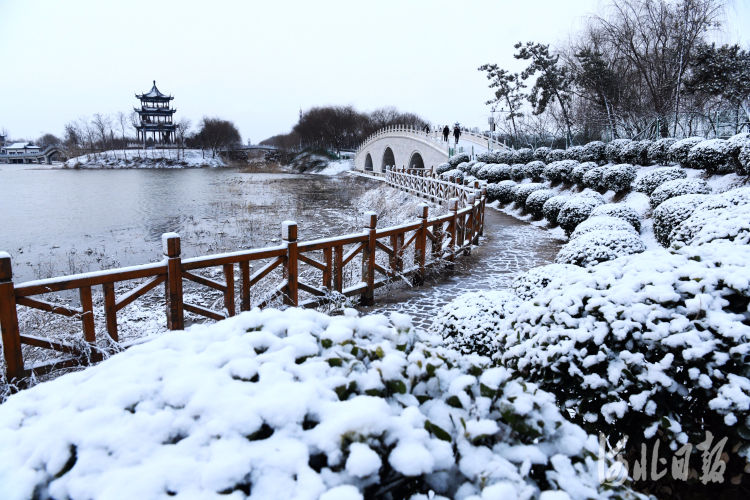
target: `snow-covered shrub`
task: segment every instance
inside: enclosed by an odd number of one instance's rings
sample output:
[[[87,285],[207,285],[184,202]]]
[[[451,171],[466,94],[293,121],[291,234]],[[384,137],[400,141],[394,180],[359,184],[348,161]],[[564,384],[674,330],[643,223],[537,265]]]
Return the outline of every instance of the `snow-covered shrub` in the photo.
[[[479,170],[476,175],[478,179],[484,180],[488,180],[489,176],[490,169],[495,165],[493,164],[483,164],[483,165]]]
[[[584,191],[580,192],[575,196],[584,197],[589,197],[594,199],[600,204],[606,203],[606,199],[599,193],[593,190],[588,189],[584,189]]]
[[[734,163],[734,159],[731,153],[731,148],[729,144],[726,140],[718,139],[712,139],[700,142],[691,148],[688,153],[688,163],[695,168],[699,168],[707,171],[711,173],[720,173],[718,174],[730,173],[735,170]]]
[[[576,184],[583,184],[583,176],[590,170],[597,167],[597,162],[587,161],[576,166],[572,171],[570,175],[570,181]]]
[[[479,153],[476,155],[476,159],[478,162],[489,163],[493,163],[495,159],[494,152],[490,151],[486,151],[488,152],[483,152]]]
[[[554,396],[517,377],[506,368],[491,366],[489,358],[462,354],[443,346],[438,335],[416,334],[404,316],[332,317],[311,310],[255,310],[212,325],[199,325],[186,332],[161,336],[117,355],[84,372],[68,374],[12,396],[0,407],[0,478],[4,499],[49,498],[247,498],[353,499],[372,498],[488,498],[534,496],[543,499],[560,495],[572,499],[633,497],[628,488],[599,482],[598,439],[566,420],[556,405]]]
[[[476,353],[483,356],[490,356],[496,352],[500,343],[498,336],[500,322],[519,305],[519,299],[513,294],[506,291],[484,291],[463,294],[439,310],[429,330],[443,337],[445,345],[464,354]]]
[[[479,178],[478,174],[486,165],[486,163],[477,161],[478,162],[474,162],[474,163],[469,171],[470,174],[478,178]]]
[[[457,168],[459,164],[470,161],[471,159],[469,154],[465,153],[459,153],[452,156],[448,159],[448,163],[453,167],[451,168]]]
[[[605,145],[605,155],[608,162],[613,163],[619,163],[623,162],[622,155],[623,151],[632,141],[629,139],[615,139]]]
[[[514,192],[515,188],[518,184],[516,182],[509,180],[505,180],[497,183],[489,184],[487,188],[487,194],[490,201],[498,201],[502,204],[506,204],[511,203],[514,199]]]
[[[598,164],[606,161],[606,145],[601,141],[592,141],[583,146],[583,150],[580,161],[585,162],[594,162]]]
[[[445,163],[439,164],[435,169],[436,174],[440,175],[448,171],[453,169],[453,168],[450,163]]]
[[[603,201],[592,196],[587,196],[577,195],[570,198],[561,208],[557,217],[557,222],[564,231],[569,235],[576,227],[579,224],[589,217],[594,208],[604,204]]]
[[[499,182],[505,180],[509,180],[511,173],[511,169],[510,165],[506,164],[492,164],[488,172],[486,181],[491,182]]]
[[[750,132],[742,132],[744,133],[739,133],[726,140],[728,144],[732,155],[736,156],[741,148],[746,145],[750,145]]]
[[[678,140],[674,138],[662,138],[655,141],[648,147],[647,156],[650,163],[658,165],[667,165],[671,161],[668,152],[671,145],[675,143]]]
[[[543,217],[543,207],[547,200],[548,200],[557,194],[554,191],[549,189],[541,189],[533,191],[526,199],[525,206],[526,209],[534,218],[539,219]]]
[[[468,173],[470,171],[471,167],[471,163],[469,162],[461,162],[456,168],[462,172],[464,173]]]
[[[542,179],[545,166],[544,162],[536,160],[530,162],[526,164],[526,169],[525,171],[528,177],[529,178],[535,181],[538,181]]]
[[[542,266],[536,267],[517,276],[514,280],[511,285],[516,296],[523,300],[531,300],[551,282],[555,279],[563,278],[567,275],[581,268],[577,266],[569,264],[560,264],[555,263]]]
[[[472,175],[466,174],[463,179],[463,184],[469,186],[474,186],[474,184],[478,179]]]
[[[607,167],[603,166],[592,168],[585,172],[582,178],[583,185],[591,189],[596,190],[602,190],[606,188],[604,188],[603,177]]]
[[[689,163],[689,159],[688,157],[690,149],[704,140],[702,137],[690,137],[683,139],[677,141],[670,146],[668,150],[668,154],[670,161],[680,164],[683,168],[690,168],[693,166]]]
[[[549,164],[558,161],[565,160],[565,150],[559,149],[550,149],[547,153],[544,161]]]
[[[546,162],[547,155],[550,151],[550,148],[542,146],[543,147],[539,147],[534,150],[534,159],[537,160],[541,161]]]
[[[686,179],[677,179],[665,182],[655,189],[650,196],[650,204],[652,208],[656,208],[661,203],[670,198],[687,194],[710,194],[711,190],[707,183],[700,179],[694,178]]]
[[[584,146],[573,146],[565,150],[565,159],[578,161],[578,162],[582,161],[583,154],[584,150]]]
[[[605,169],[602,177],[601,184],[606,190],[610,190],[618,193],[630,190],[632,182],[636,179],[637,173],[637,169],[635,166],[628,164],[618,164],[604,167]]]
[[[513,195],[515,203],[520,207],[525,208],[526,200],[531,193],[538,190],[545,189],[544,184],[538,183],[528,183],[526,184],[518,184],[514,190]]]
[[[533,151],[529,148],[522,148],[517,150],[513,151],[513,161],[516,163],[528,163],[534,159],[534,155]]]
[[[712,242],[716,240],[726,240],[746,246],[750,245],[750,203],[745,199],[740,198],[736,199],[739,203],[733,203],[726,198],[716,200],[711,197],[700,206],[695,209],[690,216],[675,227],[670,235],[669,240],[673,247],[678,248],[688,245],[700,245]]]
[[[527,177],[526,172],[526,164],[517,163],[512,165],[511,166],[511,179],[518,181],[525,179]]]
[[[660,204],[652,213],[654,235],[656,239],[661,245],[666,246],[670,244],[670,235],[675,228],[692,214],[699,205],[706,201],[707,195],[701,194],[688,194],[674,197],[667,200]]]
[[[646,173],[639,177],[633,186],[635,191],[642,192],[649,195],[658,187],[668,181],[687,178],[687,172],[680,167],[662,167]]]
[[[634,228],[636,232],[640,232],[641,226],[641,218],[637,211],[630,206],[619,203],[611,203],[596,207],[591,213],[590,217],[603,216],[607,216],[619,218],[627,222]]]
[[[730,154],[737,173],[741,175],[746,175],[750,174],[750,133],[739,133],[727,140],[730,150]]]
[[[746,144],[741,147],[738,154],[737,163],[738,167],[736,172],[741,175],[750,175],[750,144]]]
[[[553,183],[562,182],[567,183],[571,182],[571,174],[573,170],[579,163],[574,160],[562,160],[549,163],[544,170],[544,177]]]
[[[629,230],[594,230],[586,232],[571,240],[561,248],[556,259],[556,263],[578,265],[584,267],[588,267],[624,256],[642,252],[646,249],[640,238],[629,225],[618,219],[612,219],[626,225]]]
[[[494,163],[503,164],[510,164],[514,163],[513,150],[498,150],[493,152],[494,154]]]
[[[638,234],[633,227],[625,220],[618,218],[604,215],[596,216],[592,214],[590,217],[579,224],[569,237],[571,241],[593,231],[621,231],[630,232],[636,235]]]
[[[567,195],[559,195],[552,197],[545,202],[542,208],[543,214],[545,218],[551,225],[558,225],[558,215],[563,206],[569,201],[571,197]]]
[[[455,182],[460,184],[463,182],[464,174],[461,170],[456,169],[452,169],[440,175],[440,178],[447,181],[453,178]]]
[[[649,140],[642,140],[640,141],[632,141],[624,146],[621,153],[622,161],[625,163],[629,163],[635,165],[649,165],[648,153],[648,149],[653,143]]]
[[[695,485],[701,472],[701,450],[694,445],[705,442],[708,430],[716,437],[728,437],[724,452],[730,456],[723,474],[725,488],[730,487],[728,480],[746,468],[750,441],[750,422],[747,418],[750,401],[750,384],[747,361],[750,350],[750,326],[746,315],[750,293],[750,246],[723,241],[671,251],[654,249],[566,274],[552,281],[530,301],[522,303],[506,321],[518,337],[505,334],[506,346],[497,357],[498,363],[516,369],[523,376],[556,393],[560,402],[575,411],[571,418],[592,432],[603,432],[611,441],[629,435],[628,447],[639,457],[640,444],[655,438],[674,445],[672,452],[687,443],[692,443],[691,468],[698,473],[691,480]],[[713,482],[706,487],[718,498],[720,485]]]

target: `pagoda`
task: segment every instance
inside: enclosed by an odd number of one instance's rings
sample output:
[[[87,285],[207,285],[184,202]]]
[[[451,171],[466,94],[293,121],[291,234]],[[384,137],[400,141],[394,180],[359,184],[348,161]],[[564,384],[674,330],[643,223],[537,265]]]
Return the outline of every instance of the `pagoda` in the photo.
[[[138,141],[143,141],[144,146],[149,138],[152,143],[166,144],[175,143],[175,130],[176,126],[173,122],[173,115],[176,110],[171,108],[170,101],[174,98],[159,92],[154,79],[152,88],[149,92],[142,94],[135,94],[141,103],[140,109],[134,108],[139,116],[139,125],[135,125]]]

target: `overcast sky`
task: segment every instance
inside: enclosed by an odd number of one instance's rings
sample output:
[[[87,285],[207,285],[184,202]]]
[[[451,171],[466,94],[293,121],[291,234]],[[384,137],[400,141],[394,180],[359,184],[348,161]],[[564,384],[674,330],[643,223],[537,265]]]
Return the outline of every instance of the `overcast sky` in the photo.
[[[97,113],[129,112],[138,103],[133,94],[148,91],[154,78],[161,91],[175,96],[176,118],[188,117],[195,125],[205,115],[233,120],[246,140],[256,141],[291,130],[301,110],[320,105],[350,105],[365,111],[388,105],[419,114],[435,124],[458,121],[468,126],[485,126],[489,111],[484,103],[490,96],[485,77],[476,67],[491,61],[504,67],[521,69],[512,56],[514,42],[531,40],[549,43],[562,42],[590,15],[607,4],[603,0],[421,1],[325,1],[132,0],[124,1],[78,0],[0,0],[0,130],[7,129],[12,137],[34,139],[46,132],[62,135],[65,122]],[[750,0],[734,0],[729,7],[727,41],[750,44]]]

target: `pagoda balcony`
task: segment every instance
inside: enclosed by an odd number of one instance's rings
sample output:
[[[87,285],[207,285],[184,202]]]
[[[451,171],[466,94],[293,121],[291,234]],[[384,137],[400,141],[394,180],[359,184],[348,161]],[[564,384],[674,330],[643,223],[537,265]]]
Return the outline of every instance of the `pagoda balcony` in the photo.
[[[135,108],[134,106],[133,110],[139,113],[150,114],[162,114],[160,115],[172,114],[176,112],[176,109],[166,108],[157,108],[147,107]]]

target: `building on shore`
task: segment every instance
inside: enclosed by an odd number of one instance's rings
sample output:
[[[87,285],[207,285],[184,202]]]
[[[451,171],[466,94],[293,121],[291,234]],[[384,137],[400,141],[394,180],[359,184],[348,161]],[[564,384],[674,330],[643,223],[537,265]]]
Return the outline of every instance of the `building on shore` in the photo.
[[[40,147],[27,142],[18,142],[8,145],[3,145],[0,149],[0,160],[4,163],[30,163],[33,161],[37,161],[41,151]]]
[[[176,126],[173,122],[173,114],[177,111],[171,107],[171,100],[174,100],[173,96],[164,94],[159,91],[154,80],[151,91],[141,94],[136,94],[136,98],[140,99],[141,107],[133,109],[139,114],[139,123],[136,127],[138,141],[143,143],[143,145],[156,144],[171,144],[175,142],[176,137],[175,132]]]

